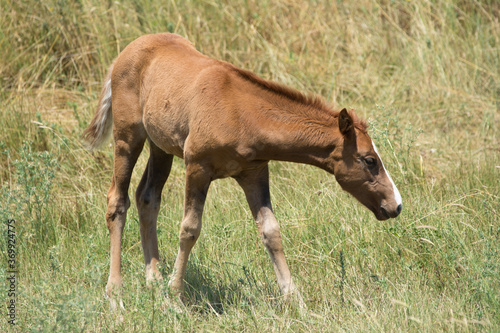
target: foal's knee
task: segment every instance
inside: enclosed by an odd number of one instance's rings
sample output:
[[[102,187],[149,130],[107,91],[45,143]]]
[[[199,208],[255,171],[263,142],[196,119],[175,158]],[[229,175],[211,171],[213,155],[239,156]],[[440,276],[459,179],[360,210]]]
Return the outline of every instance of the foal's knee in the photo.
[[[138,188],[135,193],[136,203],[138,207],[138,209],[152,207],[156,206],[156,199],[157,199],[154,194],[154,191],[150,188]]]
[[[181,227],[179,238],[180,238],[181,243],[187,243],[188,245],[192,245],[196,242],[200,235],[201,231],[201,223],[194,222],[187,220],[186,220],[182,222]]]
[[[283,251],[281,236],[278,224],[274,224],[272,225],[267,227],[262,230],[261,237],[264,244],[269,251],[277,252],[278,251]]]
[[[135,194],[136,203],[139,210],[141,207],[149,205],[149,204],[151,201],[151,195],[147,192],[149,191],[145,191],[140,187],[138,187],[135,193]]]
[[[136,199],[136,204],[137,206],[141,224],[141,228],[147,228],[152,227],[155,223],[160,204],[161,199],[159,195],[155,194],[154,190],[150,188],[138,188],[135,195]]]

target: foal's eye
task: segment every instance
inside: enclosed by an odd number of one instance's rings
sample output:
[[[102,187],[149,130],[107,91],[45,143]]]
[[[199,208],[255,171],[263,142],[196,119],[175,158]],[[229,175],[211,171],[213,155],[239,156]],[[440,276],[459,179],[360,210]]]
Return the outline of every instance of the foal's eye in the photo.
[[[376,165],[376,159],[372,157],[367,157],[366,159],[365,157],[365,162],[368,167],[372,167]]]

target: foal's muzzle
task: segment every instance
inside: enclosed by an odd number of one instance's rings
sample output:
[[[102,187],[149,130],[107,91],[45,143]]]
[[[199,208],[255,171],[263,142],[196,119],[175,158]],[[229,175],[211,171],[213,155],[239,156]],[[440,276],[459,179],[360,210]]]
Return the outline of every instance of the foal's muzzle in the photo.
[[[400,204],[394,209],[387,209],[384,207],[382,205],[378,211],[373,211],[375,215],[378,220],[386,220],[390,218],[394,218],[398,216],[401,212],[403,207],[402,208],[402,204]]]

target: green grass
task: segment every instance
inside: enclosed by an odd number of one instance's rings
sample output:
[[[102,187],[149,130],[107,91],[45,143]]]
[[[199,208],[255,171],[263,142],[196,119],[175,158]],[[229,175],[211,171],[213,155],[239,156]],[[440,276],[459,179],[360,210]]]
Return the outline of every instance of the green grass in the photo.
[[[26,332],[31,331],[89,332],[112,331],[428,331],[500,331],[500,146],[499,142],[500,106],[500,7],[497,1],[316,1],[123,1],[0,1],[0,217],[3,229],[0,240],[0,295],[8,301],[6,276],[8,255],[7,219],[15,219],[18,274],[15,328],[7,324],[6,307],[1,306],[0,331]],[[109,238],[104,219],[106,196],[112,173],[112,149],[110,144],[93,154],[84,149],[80,136],[95,111],[104,75],[113,58],[131,41],[145,33],[173,31],[189,38],[200,51],[299,89],[319,94],[338,107],[352,107],[371,124],[370,131],[404,199],[404,211],[396,220],[380,222],[336,184],[334,177],[310,166],[271,162],[271,191],[289,265],[309,310],[304,314],[282,302],[271,263],[261,243],[242,192],[233,180],[221,180],[212,184],[206,205],[202,234],[191,255],[187,275],[186,312],[179,314],[162,307],[162,299],[146,289],[137,211],[132,204],[124,232],[123,251],[124,300],[127,311],[121,324],[111,315],[104,291],[109,267]],[[166,186],[158,223],[163,275],[170,274],[177,250],[177,236],[183,209],[184,163],[176,158]],[[131,199],[147,160],[146,150],[135,169],[130,192]]]

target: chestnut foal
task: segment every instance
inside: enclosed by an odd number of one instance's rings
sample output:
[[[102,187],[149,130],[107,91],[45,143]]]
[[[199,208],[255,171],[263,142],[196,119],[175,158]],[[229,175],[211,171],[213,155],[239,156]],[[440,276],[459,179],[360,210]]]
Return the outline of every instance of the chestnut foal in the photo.
[[[92,149],[99,146],[113,129],[115,159],[112,182],[107,198],[106,220],[110,235],[110,273],[106,289],[112,308],[123,306],[119,294],[122,286],[121,267],[121,238],[130,202],[128,192],[132,171],[145,142],[149,140],[150,154],[146,169],[136,191],[136,202],[139,214],[141,239],[148,283],[163,278],[157,267],[159,257],[156,227],[162,190],[169,175],[174,155],[185,160],[186,175],[184,216],[180,228],[178,253],[169,285],[172,291],[179,295],[183,291],[187,261],[191,250],[200,235],[204,203],[210,183],[215,179],[233,177],[243,189],[263,242],[270,256],[282,293],[286,296],[297,292],[284,256],[279,226],[273,213],[270,199],[268,161],[273,160],[289,161],[314,165],[334,175],[343,189],[351,194],[374,213],[377,219],[382,220],[398,216],[402,209],[402,199],[384,166],[366,130],[366,125],[351,111],[335,112],[318,98],[309,97],[282,85],[262,79],[250,72],[208,57],[197,51],[186,39],[174,34],[155,34],[139,37],[122,51],[109,70],[96,113],[84,135]]]

